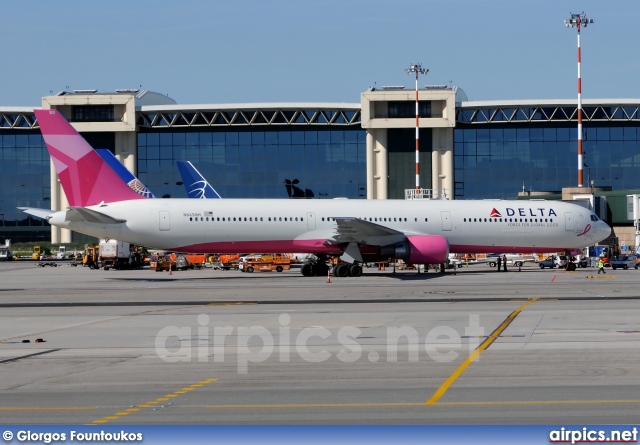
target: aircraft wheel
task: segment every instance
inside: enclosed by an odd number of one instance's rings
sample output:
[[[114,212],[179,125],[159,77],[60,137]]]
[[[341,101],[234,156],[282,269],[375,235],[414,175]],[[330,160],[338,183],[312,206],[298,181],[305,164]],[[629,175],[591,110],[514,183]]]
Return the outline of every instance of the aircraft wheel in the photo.
[[[314,275],[317,276],[327,276],[330,268],[326,264],[322,263],[319,263],[315,265],[314,271]]]
[[[361,266],[357,264],[353,264],[350,268],[349,272],[352,277],[359,277],[362,275],[363,271]]]
[[[337,266],[334,270],[334,275],[342,278],[350,276],[349,275],[349,269],[347,265],[342,264]]]
[[[302,266],[301,271],[302,275],[306,277],[312,276],[313,271],[312,269],[312,265],[308,263],[307,263]]]

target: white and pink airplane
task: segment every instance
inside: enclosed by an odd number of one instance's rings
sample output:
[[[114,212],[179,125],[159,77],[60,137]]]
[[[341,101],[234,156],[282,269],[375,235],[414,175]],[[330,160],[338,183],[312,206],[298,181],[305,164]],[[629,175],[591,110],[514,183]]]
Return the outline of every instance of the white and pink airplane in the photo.
[[[441,264],[447,260],[449,253],[537,253],[571,251],[595,244],[609,236],[611,228],[591,211],[579,205],[560,201],[457,200],[239,199],[209,200],[179,199],[146,199],[130,189],[57,110],[35,110],[38,123],[70,207],[60,211],[26,208],[27,213],[47,219],[50,224],[97,237],[117,239],[153,248],[179,252],[208,253],[268,252],[276,253],[305,252],[316,254],[320,259],[338,255],[349,264],[333,271],[340,276],[358,276],[362,274],[362,263],[396,258],[412,264]],[[323,260],[304,265],[303,275],[327,275],[328,267]]]

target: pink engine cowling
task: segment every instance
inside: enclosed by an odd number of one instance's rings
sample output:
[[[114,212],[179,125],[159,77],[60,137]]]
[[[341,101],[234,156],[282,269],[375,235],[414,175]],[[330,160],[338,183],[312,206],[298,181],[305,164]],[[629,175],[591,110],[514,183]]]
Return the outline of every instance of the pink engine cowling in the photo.
[[[381,247],[378,254],[383,257],[401,259],[410,264],[439,264],[443,263],[447,260],[449,252],[449,244],[445,237],[437,235],[420,235],[418,236],[410,236],[403,242]]]
[[[411,264],[439,264],[443,263],[447,260],[449,252],[449,245],[447,240],[445,237],[436,235],[424,235],[420,236],[408,236],[408,242],[410,246],[410,254],[408,262]]]

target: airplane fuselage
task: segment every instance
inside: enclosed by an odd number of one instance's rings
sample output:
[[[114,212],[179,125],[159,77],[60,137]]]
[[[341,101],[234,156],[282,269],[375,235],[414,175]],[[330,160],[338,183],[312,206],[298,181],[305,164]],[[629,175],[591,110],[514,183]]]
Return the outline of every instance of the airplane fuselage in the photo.
[[[99,237],[111,238],[159,249],[199,253],[269,252],[277,253],[300,252],[338,254],[344,250],[344,244],[331,242],[337,231],[336,218],[355,218],[403,233],[396,240],[401,241],[404,236],[438,235],[447,239],[451,253],[513,252],[528,253],[556,252],[566,249],[577,249],[592,245],[606,238],[612,230],[591,211],[578,205],[559,201],[513,201],[495,200],[459,201],[437,200],[292,200],[250,199],[201,200],[181,199],[154,199],[125,201],[86,207],[124,222],[109,224],[84,221],[66,221],[66,211],[57,212],[48,220],[51,224]],[[387,235],[383,241],[376,233],[368,237],[359,233],[363,254],[376,251],[367,247],[395,243],[394,236]]]

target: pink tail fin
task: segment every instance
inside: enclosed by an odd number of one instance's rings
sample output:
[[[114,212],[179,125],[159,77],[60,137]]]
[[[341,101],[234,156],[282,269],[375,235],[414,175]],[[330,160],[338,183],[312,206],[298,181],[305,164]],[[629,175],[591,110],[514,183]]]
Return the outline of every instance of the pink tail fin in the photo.
[[[34,110],[40,129],[64,191],[70,206],[87,206],[96,204],[145,198],[133,191],[76,131],[57,110]]]

